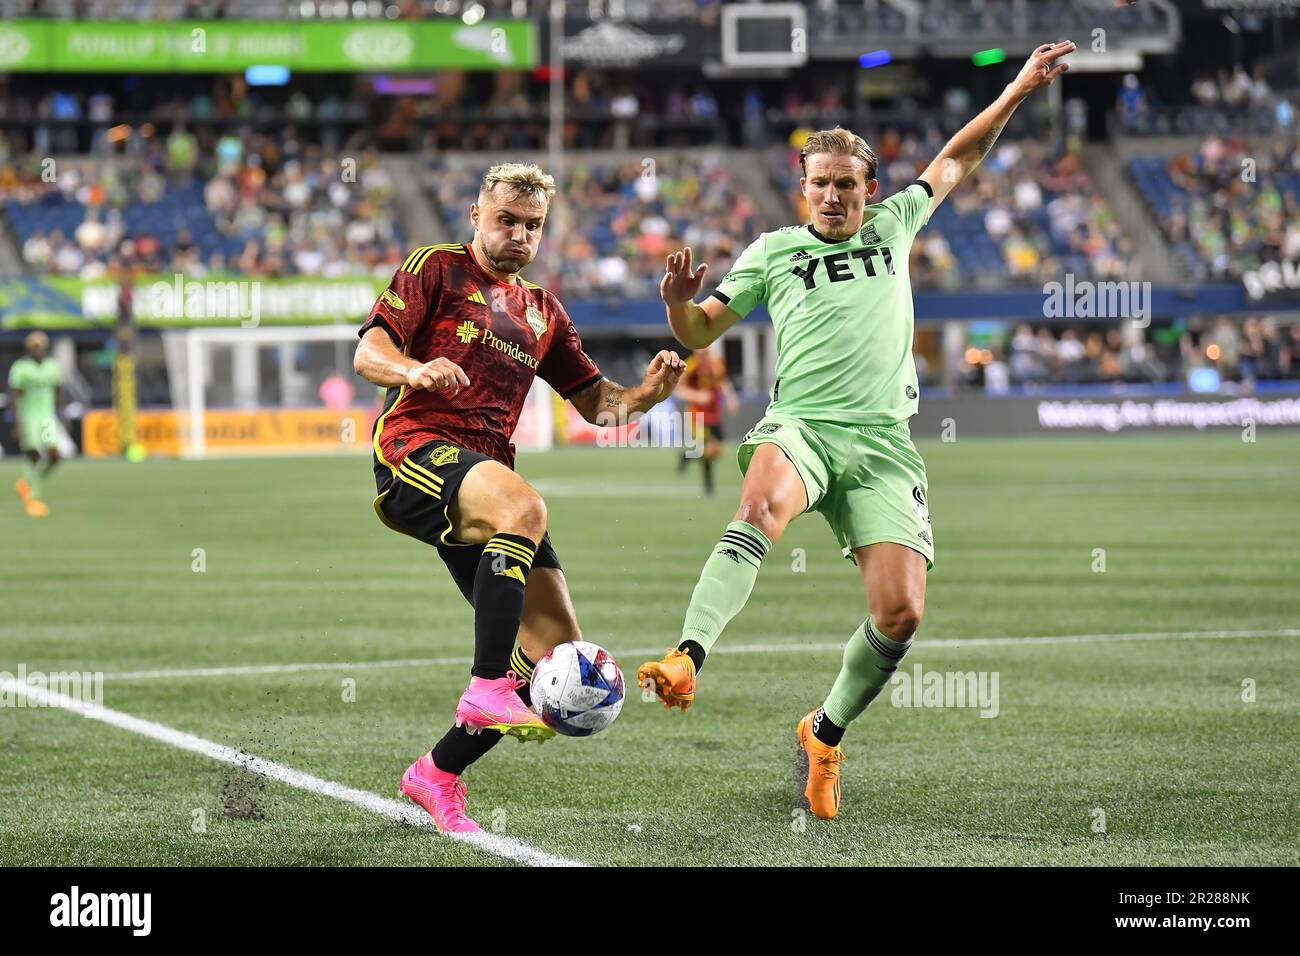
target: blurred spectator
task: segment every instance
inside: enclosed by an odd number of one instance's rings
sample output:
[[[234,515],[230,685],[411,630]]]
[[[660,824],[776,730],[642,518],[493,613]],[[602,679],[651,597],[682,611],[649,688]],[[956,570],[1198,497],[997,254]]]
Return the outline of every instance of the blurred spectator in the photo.
[[[712,282],[724,275],[734,257],[768,225],[760,221],[757,202],[744,187],[719,153],[699,153],[687,156],[669,156],[650,165],[574,158],[569,165],[569,182],[562,186],[556,200],[564,209],[552,212],[538,260],[528,271],[531,279],[561,295],[578,297],[655,298],[667,253],[691,244],[698,262],[708,262]],[[466,221],[469,204],[475,200],[483,169],[450,166],[434,154],[426,159],[424,186],[441,210],[444,220],[456,228]]]

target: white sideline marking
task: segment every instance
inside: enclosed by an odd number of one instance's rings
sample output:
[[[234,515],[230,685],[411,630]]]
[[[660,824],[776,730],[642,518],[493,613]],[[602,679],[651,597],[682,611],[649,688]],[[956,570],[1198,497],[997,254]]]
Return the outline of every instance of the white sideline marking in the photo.
[[[325,662],[146,670],[103,674],[104,679],[127,681],[195,677],[207,677],[340,670],[465,665],[473,663],[470,656],[343,662]],[[920,639],[917,649],[1001,646],[1121,642],[1130,641],[1224,639],[1271,637],[1300,637],[1300,629],[1274,629],[1266,630],[1170,632],[938,639]],[[791,653],[813,651],[841,651],[845,642],[733,645],[720,645],[711,653],[718,654]],[[668,645],[619,650],[617,656],[624,657],[664,653]]]
[[[425,811],[413,805],[317,777],[281,764],[201,738],[167,726],[96,705],[9,678],[0,677],[0,687],[8,693],[23,694],[38,704],[62,708],[88,718],[144,736],[168,745],[235,766],[296,788],[351,804],[394,821],[427,830],[444,837],[457,840],[497,857],[531,866],[547,867],[587,865],[580,862],[547,853],[517,839],[492,833],[440,834]]]

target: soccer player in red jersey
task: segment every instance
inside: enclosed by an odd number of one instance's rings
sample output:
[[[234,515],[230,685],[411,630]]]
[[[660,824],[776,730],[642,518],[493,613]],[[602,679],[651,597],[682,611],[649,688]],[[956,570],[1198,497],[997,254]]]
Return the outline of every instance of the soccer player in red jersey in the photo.
[[[739,405],[735,391],[727,376],[725,358],[706,348],[695,350],[686,364],[685,372],[677,388],[676,396],[686,404],[689,417],[686,427],[704,439],[701,459],[704,493],[711,496],[714,490],[713,463],[721,456],[724,438],[722,416],[724,403],[729,413],[734,413]],[[683,469],[688,460],[684,450],[679,470]]]
[[[605,379],[584,351],[577,332],[556,296],[518,275],[535,258],[555,185],[553,178],[534,165],[500,164],[488,170],[470,214],[475,236],[470,244],[431,245],[415,249],[399,268],[361,328],[353,366],[359,375],[388,390],[373,436],[377,515],[387,526],[436,547],[461,591],[474,607],[474,653],[470,684],[458,704],[453,727],[406,771],[399,789],[426,809],[443,832],[475,832],[482,829],[465,814],[464,770],[506,735],[541,741],[554,734],[528,707],[528,683],[534,662],[556,645],[582,637],[561,567],[548,535],[546,506],[537,491],[513,470],[515,447],[509,442],[535,376],[540,376],[592,423],[599,414],[644,412],[672,394],[685,367],[680,355],[664,349],[653,358],[640,385],[625,387]]]

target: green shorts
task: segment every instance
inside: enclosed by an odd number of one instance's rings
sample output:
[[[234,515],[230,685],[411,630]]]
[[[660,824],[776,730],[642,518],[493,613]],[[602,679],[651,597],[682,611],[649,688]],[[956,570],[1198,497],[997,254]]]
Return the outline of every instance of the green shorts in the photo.
[[[25,451],[37,451],[51,447],[57,447],[59,432],[57,419],[47,416],[31,416],[19,414],[18,418],[20,447]]]
[[[744,437],[736,455],[743,475],[757,447],[766,441],[777,445],[796,468],[805,485],[809,511],[818,511],[826,518],[838,540],[845,557],[852,557],[852,549],[888,541],[909,547],[926,557],[928,570],[934,566],[934,547],[928,507],[928,486],[924,462],[912,442],[907,422],[883,426],[852,425],[807,421],[783,415],[767,415]]]

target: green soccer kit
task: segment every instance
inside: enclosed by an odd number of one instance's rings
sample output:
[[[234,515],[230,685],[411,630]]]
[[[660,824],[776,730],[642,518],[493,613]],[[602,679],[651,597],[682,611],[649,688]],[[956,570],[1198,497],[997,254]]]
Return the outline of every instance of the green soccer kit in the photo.
[[[56,410],[56,397],[60,376],[58,364],[54,358],[48,356],[39,362],[24,355],[15,361],[9,370],[9,387],[22,391],[16,411],[21,447],[25,450],[39,450],[57,445],[58,428]]]
[[[713,295],[742,317],[760,303],[766,304],[777,334],[776,382],[766,415],[743,440],[737,455],[743,473],[759,443],[776,443],[796,467],[805,485],[809,509],[824,514],[847,557],[854,548],[883,541],[903,544],[922,554],[932,568],[934,555],[925,467],[911,440],[907,420],[917,412],[918,386],[912,351],[914,320],[908,261],[913,239],[927,220],[932,195],[927,184],[917,181],[880,203],[865,207],[862,227],[848,240],[831,241],[810,225],[787,227],[763,234],[744,250]]]

